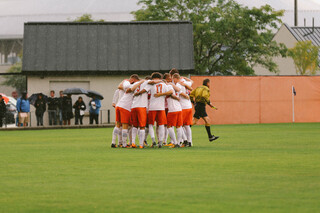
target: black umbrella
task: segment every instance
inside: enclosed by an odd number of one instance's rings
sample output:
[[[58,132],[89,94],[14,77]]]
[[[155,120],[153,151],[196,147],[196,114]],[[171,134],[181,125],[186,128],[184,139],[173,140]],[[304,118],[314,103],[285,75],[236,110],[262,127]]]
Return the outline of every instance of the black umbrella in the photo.
[[[70,95],[74,94],[76,95],[79,94],[86,94],[86,95],[88,94],[87,90],[80,88],[68,88],[64,90],[63,93],[64,94],[72,94]]]
[[[47,102],[47,99],[48,97],[42,93],[35,93],[31,95],[28,99],[30,103],[30,104],[35,105],[35,103],[38,98],[39,94],[41,94],[43,98],[44,101]]]
[[[104,98],[101,94],[95,91],[89,90],[87,90],[88,94],[85,94],[89,97],[93,97],[94,96],[98,99],[103,100]]]

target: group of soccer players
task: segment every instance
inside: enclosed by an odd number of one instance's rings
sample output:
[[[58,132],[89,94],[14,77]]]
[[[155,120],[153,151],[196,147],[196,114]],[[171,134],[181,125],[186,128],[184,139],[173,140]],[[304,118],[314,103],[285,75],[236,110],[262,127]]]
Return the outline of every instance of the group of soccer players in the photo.
[[[173,68],[170,73],[163,74],[156,72],[142,80],[137,74],[131,75],[129,79],[123,80],[118,87],[114,95],[113,103],[116,113],[116,125],[113,131],[111,148],[122,147],[143,148],[148,146],[147,139],[149,133],[152,140],[152,147],[157,147],[168,146],[172,148],[177,147],[192,147],[192,136],[191,127],[193,118],[192,113],[192,104],[189,97],[193,82],[190,78],[181,77],[177,69]],[[136,145],[136,137],[138,136],[139,146]],[[156,131],[153,130],[156,123]],[[169,142],[168,135],[171,137]],[[158,145],[155,136],[157,136]],[[116,144],[117,138],[119,142]],[[174,128],[176,128],[176,135]],[[129,142],[127,145],[127,139]]]

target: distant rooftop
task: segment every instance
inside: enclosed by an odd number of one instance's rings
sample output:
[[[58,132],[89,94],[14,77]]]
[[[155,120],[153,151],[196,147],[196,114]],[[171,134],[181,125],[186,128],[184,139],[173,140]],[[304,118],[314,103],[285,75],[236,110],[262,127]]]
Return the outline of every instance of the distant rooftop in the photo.
[[[299,41],[305,41],[309,40],[312,41],[313,45],[318,46],[320,46],[320,27],[300,27],[302,26],[296,27],[291,27],[286,24],[285,25],[295,38]]]
[[[298,41],[311,41],[314,46],[316,46],[320,47],[320,27],[315,27],[317,26],[311,27],[291,27],[287,24],[284,24],[286,27],[291,33],[295,38]],[[318,54],[320,60],[320,50]]]

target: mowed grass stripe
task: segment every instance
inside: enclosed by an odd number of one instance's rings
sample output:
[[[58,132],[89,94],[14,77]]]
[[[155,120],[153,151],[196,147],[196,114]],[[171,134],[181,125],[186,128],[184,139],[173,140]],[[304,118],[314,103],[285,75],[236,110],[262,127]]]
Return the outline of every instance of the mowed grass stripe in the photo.
[[[316,212],[320,210],[320,123],[310,124],[271,124],[249,125],[218,125],[213,127],[214,133],[222,137],[215,143],[209,143],[204,128],[200,126],[192,127],[194,144],[192,148],[171,149],[167,148],[157,149],[110,149],[112,129],[84,129],[0,132],[0,187],[0,212],[99,212],[103,211],[114,212],[232,212]]]

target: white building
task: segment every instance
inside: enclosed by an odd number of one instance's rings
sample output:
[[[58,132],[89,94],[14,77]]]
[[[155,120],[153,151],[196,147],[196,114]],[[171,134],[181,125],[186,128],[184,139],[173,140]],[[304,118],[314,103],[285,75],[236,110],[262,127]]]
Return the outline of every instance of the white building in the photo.
[[[274,41],[285,44],[289,48],[293,48],[298,41],[304,41],[311,40],[314,46],[320,47],[320,27],[291,27],[284,23],[274,37],[273,40]],[[289,57],[285,58],[279,57],[274,58],[275,63],[277,64],[280,71],[277,75],[297,75],[295,65],[293,59]],[[257,66],[255,69],[255,75],[275,75],[275,73],[271,73],[266,69],[262,67]]]

